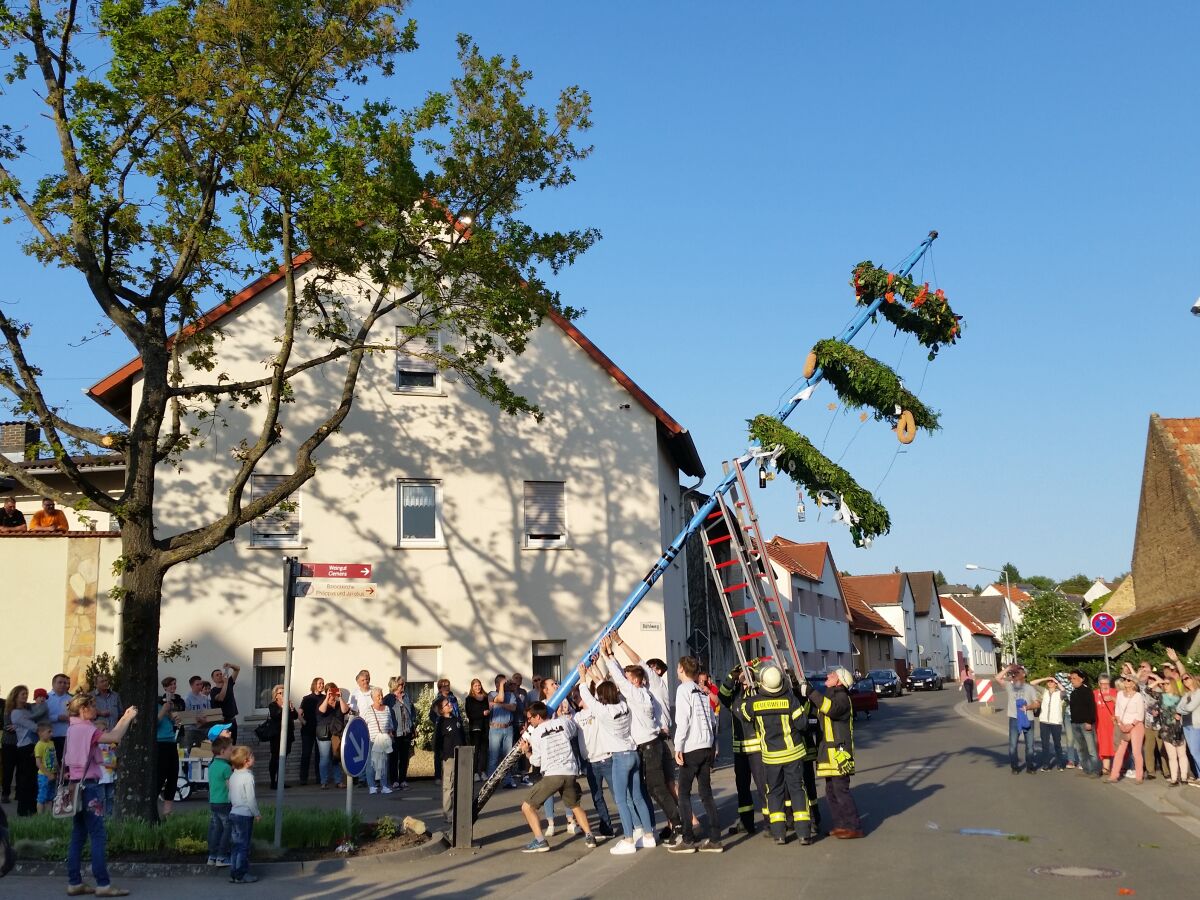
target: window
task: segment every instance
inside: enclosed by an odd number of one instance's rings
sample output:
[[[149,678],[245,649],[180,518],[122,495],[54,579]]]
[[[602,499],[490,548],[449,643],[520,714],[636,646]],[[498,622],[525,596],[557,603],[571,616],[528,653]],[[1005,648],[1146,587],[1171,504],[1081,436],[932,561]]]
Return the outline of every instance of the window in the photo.
[[[564,653],[564,641],[534,641],[533,646],[533,664],[532,669],[533,675],[545,678],[551,678],[561,683],[562,669],[562,661]]]
[[[284,676],[286,651],[282,649],[256,649],[254,653],[254,708],[265,711],[272,701],[272,694],[274,686],[283,682]]]
[[[400,479],[397,484],[399,546],[444,546],[441,524],[441,485],[440,481]]]
[[[301,545],[301,512],[300,495],[298,490],[272,510],[252,523],[252,546],[261,547],[297,547]],[[251,499],[256,500],[265,496],[274,490],[289,476],[252,474],[251,479]]]
[[[524,486],[524,546],[530,548],[566,546],[567,530],[565,508],[565,482],[549,481],[525,481]]]
[[[437,354],[441,349],[440,333],[413,337],[405,334],[401,328],[397,328],[396,337],[397,345],[406,348],[397,351],[396,376],[396,388],[397,392],[436,394],[441,393],[442,385],[436,359],[430,358],[425,354]],[[424,350],[419,349],[422,344],[426,345]]]
[[[415,702],[426,689],[433,690],[438,677],[440,647],[403,647],[402,652],[402,673],[405,680],[409,698]]]

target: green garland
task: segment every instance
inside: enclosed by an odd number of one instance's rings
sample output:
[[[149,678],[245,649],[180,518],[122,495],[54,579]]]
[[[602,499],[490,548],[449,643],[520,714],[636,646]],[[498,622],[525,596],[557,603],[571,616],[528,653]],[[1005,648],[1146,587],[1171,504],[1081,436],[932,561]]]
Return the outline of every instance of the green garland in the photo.
[[[912,413],[916,426],[932,432],[939,427],[939,414],[925,406],[917,397],[902,386],[900,379],[894,371],[857,348],[835,339],[826,339],[818,342],[813,348],[818,364],[823,370],[825,380],[829,382],[844,403],[853,408],[869,407],[875,410],[876,421],[885,419],[894,422],[897,417],[895,410],[897,406]]]
[[[954,314],[941,288],[930,293],[928,283],[918,286],[910,277],[897,275],[877,267],[870,260],[861,262],[854,268],[850,284],[855,288],[857,304],[865,306],[882,297],[886,301],[880,305],[878,312],[899,330],[915,335],[922,345],[929,349],[928,359],[933,360],[941,346],[955,343],[962,332],[961,317]]]
[[[891,524],[887,510],[847,472],[818,451],[807,438],[793,431],[773,416],[759,415],[750,421],[750,436],[765,448],[783,447],[783,451],[778,460],[779,469],[785,472],[817,502],[819,491],[829,491],[842,497],[850,509],[860,520],[851,526],[851,535],[856,544],[862,545],[865,541],[887,533]]]

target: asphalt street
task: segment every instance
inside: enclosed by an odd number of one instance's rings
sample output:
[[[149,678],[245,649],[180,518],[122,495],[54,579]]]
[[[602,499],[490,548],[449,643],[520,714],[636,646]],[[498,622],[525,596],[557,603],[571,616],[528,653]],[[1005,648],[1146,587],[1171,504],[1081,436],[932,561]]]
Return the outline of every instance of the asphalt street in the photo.
[[[1140,897],[1177,897],[1194,879],[1200,844],[1194,819],[1157,799],[1165,789],[1161,783],[1107,785],[1067,772],[1011,775],[1007,762],[1006,738],[998,729],[963,716],[955,708],[962,694],[951,689],[884,700],[879,714],[856,723],[858,773],[851,785],[868,833],[864,840],[843,841],[827,838],[810,847],[776,846],[763,837],[727,839],[724,854],[671,855],[662,848],[625,857],[612,857],[605,846],[589,854],[579,838],[552,837],[552,852],[532,855],[517,852],[529,836],[516,808],[520,792],[502,792],[487,808],[478,828],[479,850],[449,852],[406,864],[359,863],[344,871],[265,878],[255,886],[238,889],[219,878],[126,879],[121,883],[141,896],[188,900],[244,892],[258,898],[452,898],[463,897],[630,898],[786,897],[923,898],[931,896],[1092,898],[1117,896],[1127,889]],[[403,814],[433,810],[432,790],[422,789],[400,797],[370,798],[369,813],[389,802],[388,812]],[[0,883],[0,896],[33,897],[61,889],[54,879],[9,877]],[[725,768],[717,775],[718,800],[724,825],[735,819],[731,769]],[[1200,795],[1196,787],[1175,788]]]

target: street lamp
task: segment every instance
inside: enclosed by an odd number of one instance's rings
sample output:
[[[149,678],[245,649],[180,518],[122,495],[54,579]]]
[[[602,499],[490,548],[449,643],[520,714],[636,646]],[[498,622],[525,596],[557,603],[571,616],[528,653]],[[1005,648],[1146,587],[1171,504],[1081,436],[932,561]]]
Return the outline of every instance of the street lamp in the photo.
[[[970,563],[965,565],[966,570],[983,570],[1005,575],[1004,576],[1006,587],[1006,601],[1009,603],[1014,603],[1012,597],[1011,586],[1007,569],[996,569],[975,564]],[[1011,650],[1013,663],[1017,664],[1015,622],[1011,622]]]

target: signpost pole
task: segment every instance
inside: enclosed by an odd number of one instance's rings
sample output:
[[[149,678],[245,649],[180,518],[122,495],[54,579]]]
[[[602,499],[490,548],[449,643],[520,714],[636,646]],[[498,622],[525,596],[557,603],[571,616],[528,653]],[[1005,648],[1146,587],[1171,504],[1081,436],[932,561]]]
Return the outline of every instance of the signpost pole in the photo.
[[[1104,655],[1105,659],[1106,673],[1111,681],[1111,674],[1109,654],[1107,639],[1107,635],[1103,635]]]
[[[347,775],[346,784],[346,793],[345,810],[347,821],[347,829],[352,815],[352,805],[354,778]]]
[[[283,815],[286,759],[287,755],[286,739],[290,724],[290,679],[292,667],[294,624],[296,559],[292,557],[284,557],[284,587],[285,591],[284,622],[286,642],[282,705],[277,752],[279,761],[278,765],[275,804],[274,848],[282,847]]]

